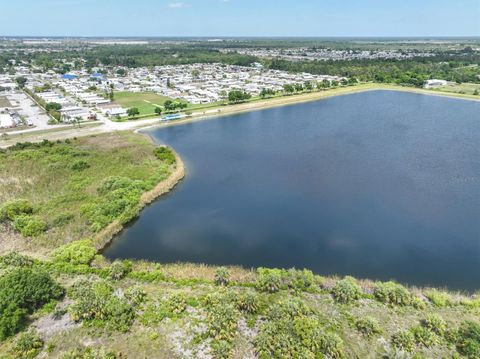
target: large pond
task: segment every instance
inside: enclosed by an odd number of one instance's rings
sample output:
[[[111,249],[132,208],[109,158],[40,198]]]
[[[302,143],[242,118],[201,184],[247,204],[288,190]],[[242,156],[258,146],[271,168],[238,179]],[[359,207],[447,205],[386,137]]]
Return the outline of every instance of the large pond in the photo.
[[[190,262],[226,265],[308,268],[319,274],[336,274],[384,280],[393,279],[410,284],[445,286],[450,288],[470,290],[480,288],[480,102],[390,91],[372,91],[315,102],[275,108],[150,131],[156,142],[171,145],[184,159],[187,169],[186,179],[172,192],[144,210],[139,219],[126,229],[104,253],[108,258],[133,258],[169,262]]]

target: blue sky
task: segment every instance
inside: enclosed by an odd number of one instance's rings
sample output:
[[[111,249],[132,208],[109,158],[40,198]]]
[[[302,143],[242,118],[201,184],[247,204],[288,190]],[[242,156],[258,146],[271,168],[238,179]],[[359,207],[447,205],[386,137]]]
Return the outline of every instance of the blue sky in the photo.
[[[480,0],[170,0],[0,0],[0,35],[37,36],[480,36]]]

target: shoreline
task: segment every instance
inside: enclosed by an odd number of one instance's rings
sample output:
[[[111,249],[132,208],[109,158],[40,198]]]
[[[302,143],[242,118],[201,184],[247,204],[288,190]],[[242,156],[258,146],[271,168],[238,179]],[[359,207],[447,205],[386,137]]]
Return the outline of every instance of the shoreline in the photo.
[[[81,128],[69,128],[64,130],[57,128],[39,131],[31,131],[27,133],[20,133],[4,140],[0,139],[0,148],[6,148],[18,142],[40,142],[44,139],[55,141],[73,137],[81,137],[109,132],[122,131],[128,131],[139,132],[153,128],[160,128],[185,124],[187,123],[253,111],[317,101],[334,97],[364,92],[381,90],[407,92],[433,96],[438,96],[461,100],[480,102],[480,98],[472,95],[444,92],[389,84],[373,83],[366,83],[353,86],[341,87],[319,91],[262,99],[256,99],[250,102],[213,107],[205,110],[196,111],[183,119],[170,122],[161,122],[159,116],[143,119],[133,120],[112,124],[113,123],[96,124],[92,126]]]
[[[176,160],[175,167],[172,173],[165,179],[160,182],[151,190],[143,193],[141,196],[139,204],[139,214],[131,221],[133,221],[139,218],[142,211],[149,205],[163,196],[171,192],[185,177],[185,166],[180,156],[172,149]],[[93,242],[98,251],[101,252],[113,242],[116,236],[124,230],[129,224],[123,224],[116,220],[108,225],[93,238]],[[150,136],[144,135],[150,138]]]
[[[226,116],[268,109],[273,108],[318,101],[335,97],[372,91],[395,91],[422,94],[432,96],[445,97],[460,100],[473,101],[480,102],[480,97],[476,98],[472,96],[459,94],[428,90],[424,89],[407,87],[395,85],[372,83],[348,87],[344,87],[323,91],[307,93],[256,100],[249,102],[231,105],[223,106],[200,112],[194,112],[189,116],[183,119],[164,123],[160,122],[135,129],[134,132],[140,133],[144,131],[156,128],[161,128],[186,124],[199,121],[218,118]]]

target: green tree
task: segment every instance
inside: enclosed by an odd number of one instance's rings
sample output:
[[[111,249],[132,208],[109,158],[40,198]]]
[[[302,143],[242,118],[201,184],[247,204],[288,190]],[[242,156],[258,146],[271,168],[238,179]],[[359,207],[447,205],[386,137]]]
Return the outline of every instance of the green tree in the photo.
[[[154,110],[157,115],[161,115],[163,111],[161,107],[155,107],[155,110]]]
[[[45,109],[47,111],[56,110],[54,111],[59,111],[62,107],[62,105],[58,103],[54,102],[50,102],[46,104]]]
[[[263,88],[260,93],[260,97],[263,98],[269,97],[270,96],[274,96],[276,92],[274,90],[270,89]]]
[[[238,103],[243,102],[251,98],[251,95],[248,93],[244,91],[240,90],[233,90],[229,92],[228,97],[228,101],[231,103]]]
[[[285,93],[291,93],[295,92],[295,87],[293,85],[289,84],[285,84],[283,87]]]
[[[15,82],[17,83],[20,88],[23,88],[25,85],[27,81],[27,78],[26,78],[22,76],[15,78]]]
[[[127,115],[132,118],[140,114],[139,109],[136,107],[132,107],[127,110]]]

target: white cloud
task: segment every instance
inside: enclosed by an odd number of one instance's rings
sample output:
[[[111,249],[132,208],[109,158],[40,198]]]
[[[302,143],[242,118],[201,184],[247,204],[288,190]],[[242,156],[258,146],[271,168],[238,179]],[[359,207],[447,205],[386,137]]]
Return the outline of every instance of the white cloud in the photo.
[[[191,7],[191,5],[187,3],[181,2],[174,2],[167,5],[171,8],[187,8]]]

